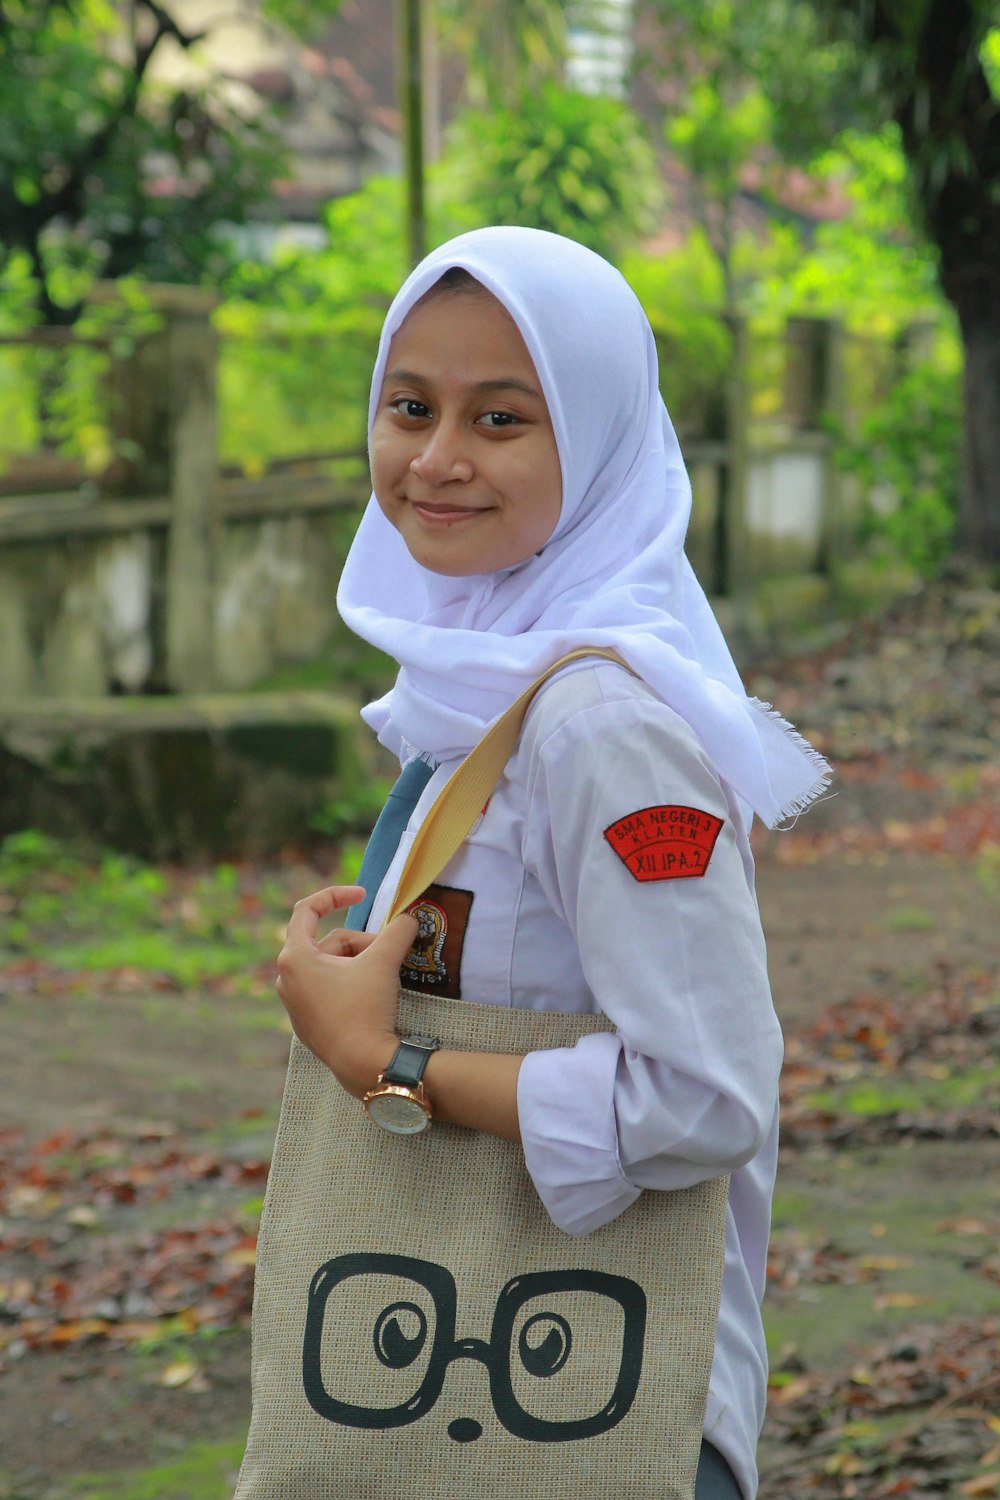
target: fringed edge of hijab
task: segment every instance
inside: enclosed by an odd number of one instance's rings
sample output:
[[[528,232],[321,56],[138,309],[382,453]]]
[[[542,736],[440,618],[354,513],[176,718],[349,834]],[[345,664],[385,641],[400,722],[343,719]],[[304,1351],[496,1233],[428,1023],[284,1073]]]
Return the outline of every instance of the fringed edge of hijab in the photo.
[[[759,720],[761,727],[766,729],[766,738],[773,741],[774,731],[778,732],[783,748],[797,754],[815,773],[815,777],[804,789],[787,800],[770,816],[764,814],[760,809],[756,810],[769,829],[780,831],[783,824],[792,823],[810,807],[829,793],[835,773],[830,763],[772,704],[748,694],[747,703]]]

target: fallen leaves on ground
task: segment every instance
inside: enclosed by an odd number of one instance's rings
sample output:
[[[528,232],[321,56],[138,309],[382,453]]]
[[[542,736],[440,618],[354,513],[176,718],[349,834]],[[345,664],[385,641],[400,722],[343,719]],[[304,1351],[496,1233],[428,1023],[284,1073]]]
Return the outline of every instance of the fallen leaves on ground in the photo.
[[[0,1363],[34,1350],[55,1349],[89,1340],[132,1345],[161,1335],[231,1327],[248,1321],[251,1304],[256,1240],[252,1215],[235,1200],[263,1190],[268,1162],[236,1160],[189,1146],[167,1126],[140,1124],[126,1134],[63,1132],[31,1147],[8,1135],[0,1176]],[[175,1223],[151,1229],[131,1214],[166,1204]],[[207,1188],[214,1212],[205,1222],[196,1218]],[[227,1192],[233,1206],[225,1213],[222,1198]]]
[[[879,619],[857,622],[828,650],[758,669],[751,674],[751,690],[792,717],[815,744],[841,765],[890,757],[898,762],[919,754],[922,769],[939,762],[989,766],[994,762],[1000,706],[1000,592],[981,579],[957,570],[952,575],[923,585]]]
[[[877,1500],[900,1495],[908,1500],[1000,1494],[1000,1423],[996,1417],[1000,1386],[1000,1324],[955,1322],[908,1329],[905,1336],[874,1348],[862,1364],[834,1374],[804,1370],[795,1359],[772,1374],[768,1426],[773,1457],[758,1500]]]
[[[811,1026],[788,1038],[782,1080],[782,1146],[786,1152],[818,1145],[841,1147],[900,1139],[971,1139],[1000,1135],[1000,1069],[997,1064],[1000,1016],[995,974],[953,972],[942,963],[930,977],[926,989],[894,997],[864,993],[825,1008]]]
[[[989,779],[988,796],[954,798],[946,810],[929,812],[926,816],[906,819],[889,817],[825,828],[802,827],[770,837],[767,856],[782,865],[800,865],[839,855],[849,862],[868,857],[886,857],[890,852],[917,854],[964,860],[983,857],[992,864],[1000,850],[1000,789]]]
[[[912,1257],[852,1252],[828,1236],[775,1231],[772,1236],[768,1252],[768,1300],[780,1303],[795,1295],[802,1286],[822,1284],[852,1285],[882,1281],[885,1275],[911,1267]],[[890,1297],[898,1297],[899,1293],[886,1293]]]

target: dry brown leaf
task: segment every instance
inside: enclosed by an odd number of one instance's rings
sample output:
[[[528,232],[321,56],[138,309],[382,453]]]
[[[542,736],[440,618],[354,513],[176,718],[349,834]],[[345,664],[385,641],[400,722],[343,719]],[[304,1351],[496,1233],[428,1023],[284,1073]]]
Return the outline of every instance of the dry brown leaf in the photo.
[[[974,1497],[990,1497],[1000,1494],[1000,1469],[974,1477],[961,1484],[960,1493],[965,1496]]]
[[[878,1294],[874,1299],[874,1304],[879,1310],[912,1308],[930,1304],[931,1298],[918,1294],[906,1292]]]

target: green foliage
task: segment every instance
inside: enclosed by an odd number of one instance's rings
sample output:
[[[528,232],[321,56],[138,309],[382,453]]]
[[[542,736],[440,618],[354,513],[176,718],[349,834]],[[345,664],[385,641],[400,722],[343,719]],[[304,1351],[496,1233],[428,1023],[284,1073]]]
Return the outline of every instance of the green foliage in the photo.
[[[337,883],[348,884],[358,883],[364,853],[366,845],[363,839],[347,839],[341,847],[340,856],[336,877]]]
[[[857,82],[864,63],[848,30],[832,25],[822,6],[803,0],[765,0],[753,6],[736,6],[729,0],[652,0],[663,34],[651,51],[650,66],[667,80],[664,102],[665,137],[690,173],[694,207],[721,264],[729,300],[754,316],[781,322],[790,314],[845,315],[862,326],[895,329],[914,315],[915,307],[940,306],[936,260],[914,223],[914,202],[900,128]],[[749,192],[754,195],[756,212],[766,214],[766,229],[748,233],[738,225]],[[808,180],[792,178],[792,166],[804,167]],[[814,183],[816,220],[806,191]],[[850,213],[835,211],[844,198],[850,203]]]
[[[656,334],[659,354],[661,391],[676,420],[703,418],[707,404],[715,398],[731,359],[732,335],[722,313],[725,301],[721,268],[702,230],[694,229],[682,247],[658,255],[633,251],[621,259],[621,270],[641,302]]]
[[[260,11],[265,20],[293,31],[306,38],[317,35],[341,9],[342,0],[259,0]]]
[[[78,869],[79,859],[59,841],[37,830],[26,830],[9,836],[0,843],[0,890],[10,893],[18,888],[22,881],[46,873],[54,877],[72,874]]]
[[[720,81],[702,75],[689,84],[685,110],[669,114],[664,126],[666,141],[690,175],[699,222],[722,268],[726,302],[732,305],[737,299],[737,286],[732,272],[736,233],[736,212],[744,169],[770,143],[770,105],[763,89],[745,79],[738,90],[722,86]]]
[[[444,49],[458,54],[462,62],[466,95],[473,108],[495,110],[514,105],[518,99],[548,82],[558,81],[567,49],[567,11],[561,0],[438,0],[434,11]]]
[[[335,839],[341,839],[346,833],[369,833],[382,809],[392,785],[390,781],[381,777],[370,777],[339,797],[327,800],[309,820],[309,826],[315,831]]]
[[[568,235],[614,261],[653,226],[661,195],[654,154],[634,113],[618,101],[576,93],[548,84],[535,94],[525,95],[517,106],[489,113],[467,112],[455,123],[445,180],[452,196],[468,203],[480,223],[525,225]]]
[[[862,500],[861,535],[929,576],[939,569],[949,556],[956,519],[959,476],[960,428],[960,381],[954,368],[942,368],[929,361],[917,366],[894,384],[881,404],[861,422],[857,434],[847,439],[842,433],[837,455],[844,469],[860,482]]]
[[[279,455],[364,448],[366,438],[368,390],[384,314],[407,271],[403,207],[404,185],[399,178],[375,177],[358,192],[334,201],[327,210],[328,245],[320,250],[284,250],[268,265],[244,262],[215,318],[223,339],[220,364],[220,444],[223,461],[240,463],[250,472]],[[433,192],[429,227],[432,245],[473,226],[474,218],[439,192]]]
[[[777,245],[784,238],[784,252],[760,279],[752,301],[758,308],[766,305],[773,311],[842,316],[849,326],[887,335],[918,318],[943,316],[945,304],[937,284],[937,263],[932,248],[914,227],[907,169],[898,128],[890,122],[872,134],[846,130],[813,164],[818,183],[850,200],[850,212],[820,224],[807,245],[789,234],[774,238]]]
[[[250,205],[265,200],[284,159],[271,119],[263,112],[239,114],[216,84],[172,86],[152,81],[149,63],[167,35],[188,49],[197,38],[184,32],[166,8],[137,0],[135,40],[130,37],[125,9],[101,0],[69,0],[39,7],[22,0],[8,0],[0,33],[0,263],[19,251],[27,258],[39,315],[49,323],[71,322],[92,280],[141,272],[146,278],[170,281],[218,280],[230,270],[233,258],[218,230],[220,223],[244,219]]]
[[[980,51],[980,59],[994,97],[1000,98],[1000,23],[987,31],[982,40]]]
[[[87,473],[100,474],[115,456],[132,457],[127,442],[113,439],[108,402],[108,377],[113,359],[127,357],[142,337],[159,327],[161,320],[142,285],[131,277],[117,281],[114,301],[87,303],[77,321],[75,330],[83,341],[62,347],[0,346],[0,470],[14,456],[46,450],[80,462]],[[9,314],[5,332],[29,327],[33,321],[31,279],[25,272],[24,256],[12,256],[0,278],[0,304]],[[9,299],[3,299],[5,287],[12,289]]]
[[[741,100],[763,90],[767,107],[766,130],[781,159],[808,160],[856,116],[855,85],[856,57],[848,41],[827,34],[813,6],[800,0],[759,0],[753,5],[740,4],[737,0],[650,0],[649,10],[658,23],[658,33],[651,36],[645,66],[670,82],[664,96],[668,118],[688,113],[690,98],[707,84],[723,104],[738,107]],[[711,129],[725,131],[726,124],[710,112]],[[747,136],[744,128],[735,132],[737,146]]]
[[[282,925],[305,877],[299,874],[296,884],[253,878],[252,873],[226,864],[201,872],[169,872],[116,853],[87,851],[30,830],[9,836],[0,845],[0,899],[6,912],[0,962],[32,960],[62,971],[136,970],[148,976],[149,982],[187,990],[197,987],[207,979],[228,976],[237,987],[261,988],[255,969],[271,960],[280,943]]]
[[[738,97],[730,101],[706,77],[697,77],[690,84],[686,112],[668,116],[664,127],[666,139],[694,175],[700,191],[715,199],[735,192],[739,184],[739,169],[769,137],[770,107],[765,92],[751,81],[746,82]]]
[[[995,246],[1000,225],[1000,198],[995,191],[1000,157],[1000,86],[998,82],[998,13],[995,0],[953,0],[944,8],[923,0],[886,0],[876,7],[867,0],[812,0],[812,7],[827,35],[846,41],[860,62],[857,93],[859,104],[876,107],[880,119],[892,119],[901,127],[914,203],[928,233],[941,252],[942,281],[951,298],[959,303],[968,293],[968,282],[992,271],[993,286],[999,276]]]
[[[797,0],[765,0],[741,7],[730,0],[652,0],[651,10],[659,25],[651,40],[646,65],[654,78],[662,78],[663,130],[673,154],[686,168],[691,205],[721,267],[727,306],[741,307],[753,282],[753,269],[740,262],[740,244],[750,238],[739,228],[748,188],[777,224],[791,218],[784,202],[789,156],[804,161],[829,140],[839,123],[837,100],[841,98],[846,48],[822,44],[815,16]]]
[[[215,318],[222,337],[220,368],[220,443],[222,458],[253,472],[281,454],[360,450],[365,443],[369,381],[385,311],[408,270],[403,211],[404,185],[398,178],[373,178],[358,192],[334,201],[327,210],[328,245],[320,250],[285,249],[268,265],[244,263],[229,282],[229,293]],[[463,116],[446,159],[429,173],[429,242],[432,246],[480,224],[514,222],[567,232],[612,259],[650,225],[656,195],[656,173],[652,153],[631,113],[619,103],[549,88],[523,104],[523,112]]]

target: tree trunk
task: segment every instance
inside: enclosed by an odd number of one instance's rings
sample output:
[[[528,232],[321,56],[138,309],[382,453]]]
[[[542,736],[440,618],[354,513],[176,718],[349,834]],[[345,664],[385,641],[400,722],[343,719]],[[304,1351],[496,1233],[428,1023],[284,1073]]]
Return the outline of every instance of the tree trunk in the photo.
[[[959,551],[982,562],[1000,563],[1000,299],[976,297],[973,306],[957,306],[964,347],[964,418],[962,480],[956,542]]]

